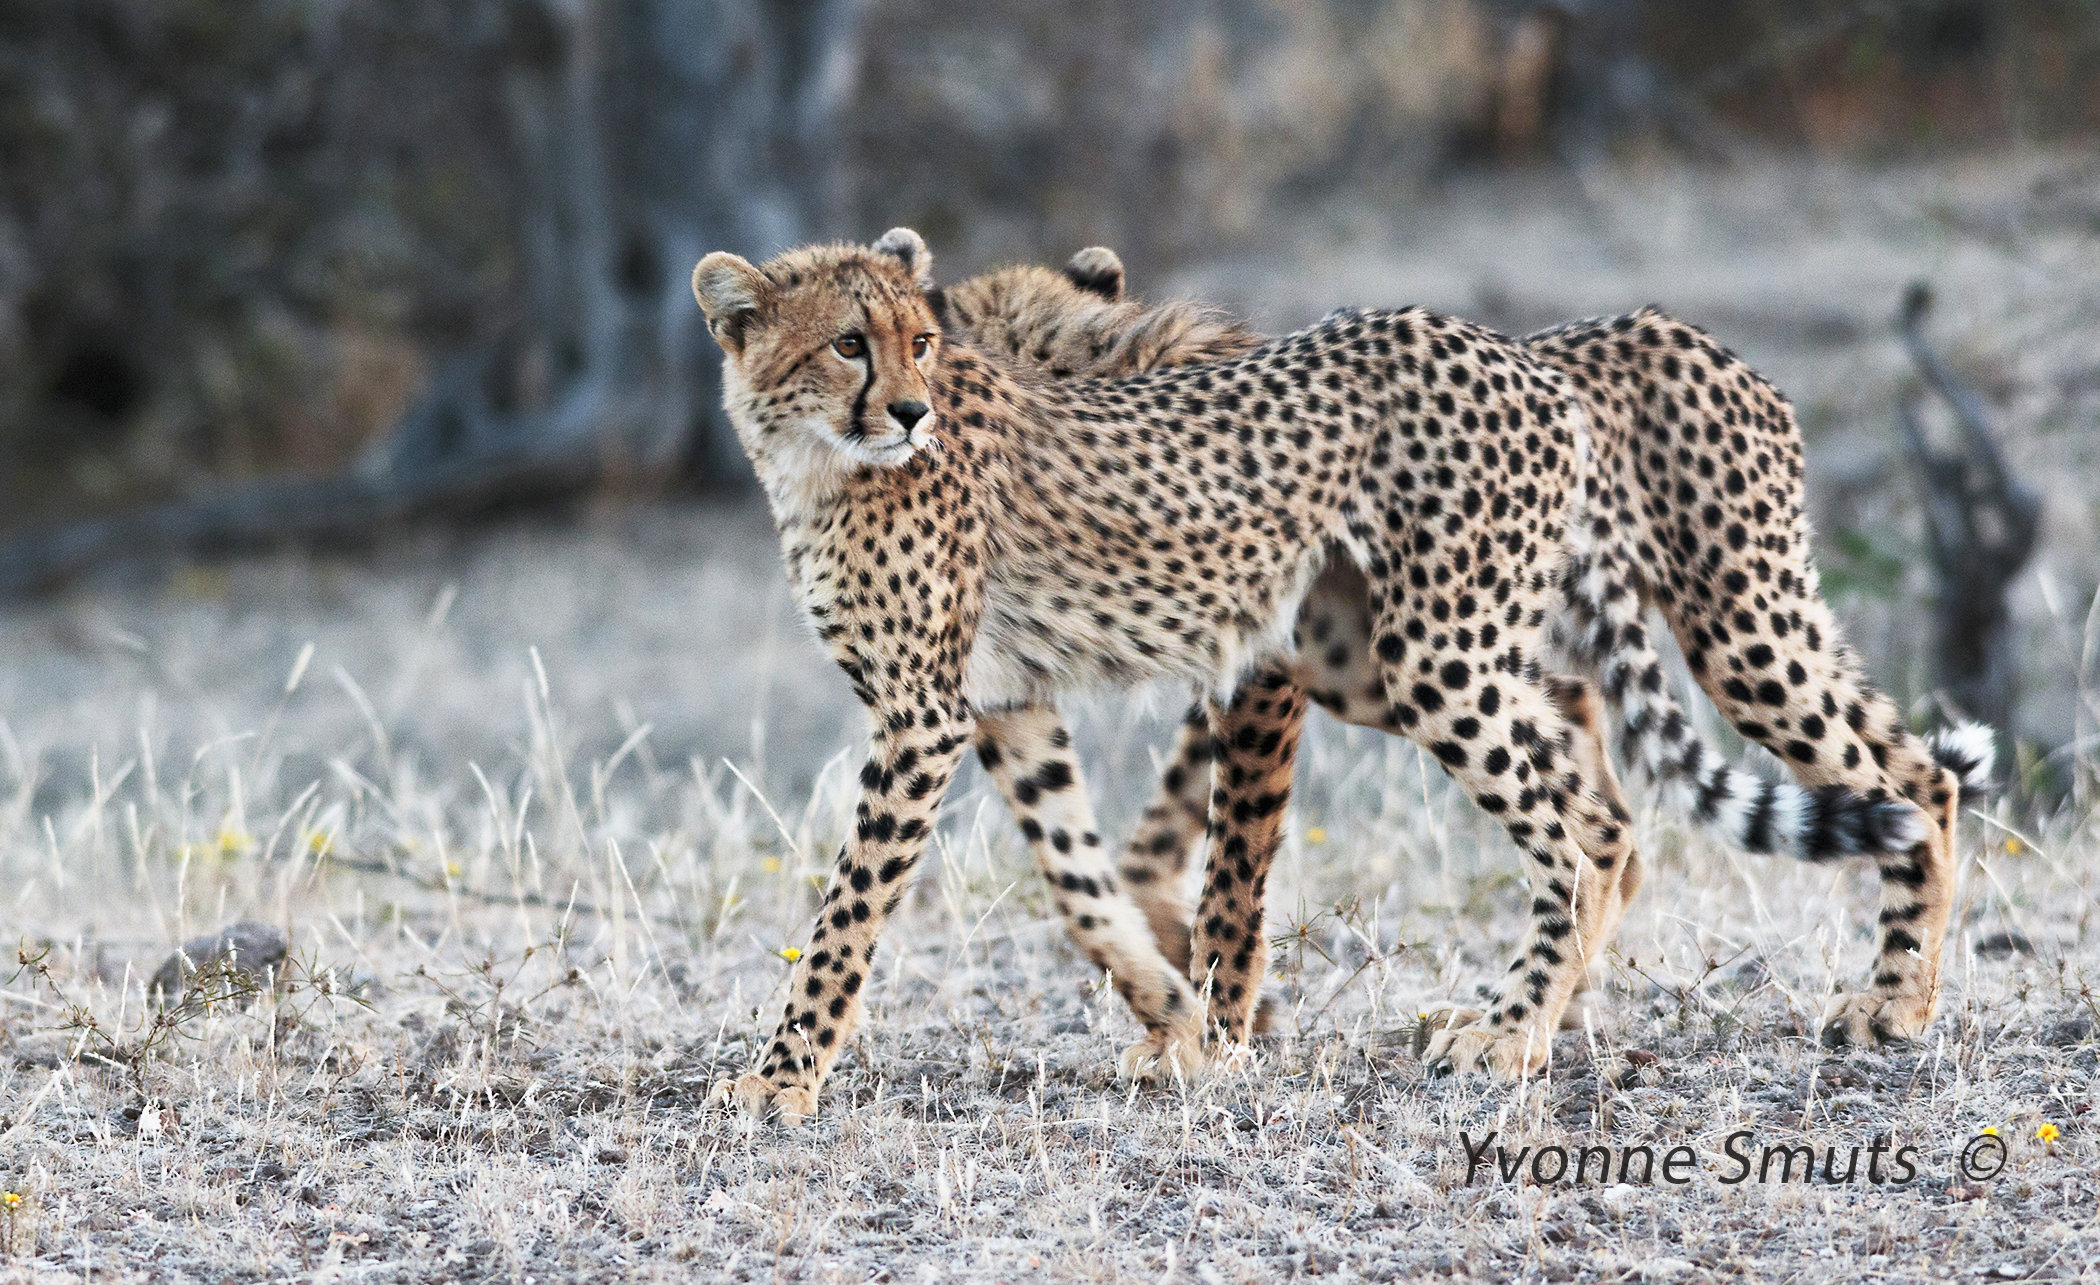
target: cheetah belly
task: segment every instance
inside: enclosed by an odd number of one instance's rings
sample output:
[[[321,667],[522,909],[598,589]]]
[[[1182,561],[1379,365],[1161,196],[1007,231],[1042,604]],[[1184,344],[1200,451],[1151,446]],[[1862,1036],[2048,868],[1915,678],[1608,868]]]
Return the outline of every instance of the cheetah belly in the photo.
[[[1271,581],[1245,584],[1233,600],[1199,604],[1194,594],[1162,593],[1154,586],[1119,586],[1108,592],[1077,592],[1069,568],[998,577],[988,591],[966,674],[965,693],[976,708],[992,709],[1047,700],[1062,692],[1130,688],[1159,678],[1185,682],[1204,692],[1229,693],[1251,666],[1292,650],[1292,624],[1322,561],[1314,550]]]

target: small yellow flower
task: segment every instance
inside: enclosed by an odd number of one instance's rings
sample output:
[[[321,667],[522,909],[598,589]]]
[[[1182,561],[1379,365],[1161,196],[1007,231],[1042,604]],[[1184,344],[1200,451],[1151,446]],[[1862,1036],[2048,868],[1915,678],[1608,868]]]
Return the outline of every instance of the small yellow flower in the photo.
[[[0,1205],[4,1205],[5,1209],[11,1212],[19,1208],[24,1203],[24,1197],[19,1193],[10,1191],[0,1195]]]
[[[223,857],[233,857],[243,853],[253,846],[253,839],[249,836],[228,828],[220,831],[216,839],[216,844],[219,855]]]
[[[2004,846],[2007,854],[2016,856],[2022,852],[2025,846],[2017,836],[2007,836]]]
[[[768,874],[776,874],[782,870],[782,863],[777,856],[765,856],[760,863],[762,871]]]
[[[448,878],[456,879],[462,876],[463,872],[462,866],[456,862],[448,862],[445,866],[445,872]]]
[[[1987,1136],[1995,1137],[1999,1136],[1995,1127],[1987,1126],[1981,1130],[1981,1134]]]
[[[1316,826],[1307,830],[1305,836],[1307,843],[1318,844],[1326,841],[1328,834],[1325,828]]]
[[[333,834],[326,832],[315,832],[309,837],[308,847],[317,856],[327,856],[332,849],[333,843]]]
[[[799,961],[803,953],[799,947],[789,946],[781,949],[778,953],[780,957],[791,964]]]
[[[2044,1122],[2036,1131],[2035,1137],[2045,1144],[2054,1144],[2060,1137],[2060,1130],[2052,1123]]]

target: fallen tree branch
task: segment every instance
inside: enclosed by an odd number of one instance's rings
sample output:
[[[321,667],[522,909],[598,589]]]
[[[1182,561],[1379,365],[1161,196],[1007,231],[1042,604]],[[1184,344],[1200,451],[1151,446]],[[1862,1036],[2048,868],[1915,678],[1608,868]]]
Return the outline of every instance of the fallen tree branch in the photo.
[[[368,535],[425,516],[462,517],[508,504],[575,493],[590,485],[603,472],[608,423],[620,418],[599,381],[579,381],[549,412],[504,416],[488,408],[473,364],[459,362],[405,417],[395,432],[352,473],[335,477],[269,480],[197,498],[63,525],[0,545],[0,600],[48,591],[106,562],[213,554],[274,544]]]

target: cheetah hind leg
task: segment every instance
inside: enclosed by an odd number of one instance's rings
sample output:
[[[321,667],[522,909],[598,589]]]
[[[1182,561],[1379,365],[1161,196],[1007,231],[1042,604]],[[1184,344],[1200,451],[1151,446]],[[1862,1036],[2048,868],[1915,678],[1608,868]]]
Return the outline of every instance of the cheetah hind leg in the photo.
[[[1897,926],[1922,924],[1915,936],[1885,941],[1871,989],[1841,993],[1828,1002],[1819,1022],[1820,1040],[1827,1046],[1872,1046],[1916,1039],[1932,1021],[1937,1009],[1940,979],[1938,954],[1921,948],[1925,942],[1936,946],[1950,912],[1954,848],[1961,781],[1935,764],[1912,768],[1919,778],[1937,771],[1937,779],[1917,789],[1916,797],[1925,804],[1930,825],[1926,839],[1904,858],[1884,858],[1883,921]],[[1886,872],[1893,865],[1899,873],[1893,878]]]
[[[1510,673],[1507,665],[1472,665],[1447,652],[1424,657],[1416,672],[1439,674],[1442,692],[1417,682],[1409,693],[1418,721],[1409,734],[1432,750],[1457,782],[1486,812],[1501,817],[1524,858],[1532,894],[1530,932],[1498,985],[1486,1015],[1465,1024],[1446,1019],[1428,1038],[1422,1054],[1432,1069],[1459,1072],[1481,1069],[1504,1081],[1538,1072],[1549,1062],[1553,1035],[1615,924],[1621,874],[1634,852],[1613,781],[1597,772],[1598,746],[1559,707],[1549,686]],[[1510,798],[1510,790],[1527,775],[1509,770],[1520,753],[1535,779]],[[1387,677],[1390,691],[1411,675],[1396,662]]]
[[[1207,834],[1216,747],[1205,704],[1196,702],[1184,718],[1154,794],[1125,849],[1118,868],[1126,888],[1142,910],[1161,953],[1181,972],[1187,973],[1192,948],[1193,916],[1179,893],[1189,862]],[[1274,1032],[1282,1009],[1275,994],[1264,993],[1258,1001],[1250,1032],[1257,1037]]]
[[[1594,682],[1582,678],[1554,677],[1545,682],[1548,697],[1567,723],[1570,751],[1613,821],[1625,828],[1632,825],[1632,811],[1607,751],[1602,702]],[[1559,1029],[1566,1031],[1585,1029],[1587,1011],[1603,1006],[1598,989],[1604,977],[1604,953],[1616,935],[1618,925],[1644,878],[1638,850],[1630,845],[1607,883],[1606,902],[1598,939],[1577,992],[1561,1015]]]

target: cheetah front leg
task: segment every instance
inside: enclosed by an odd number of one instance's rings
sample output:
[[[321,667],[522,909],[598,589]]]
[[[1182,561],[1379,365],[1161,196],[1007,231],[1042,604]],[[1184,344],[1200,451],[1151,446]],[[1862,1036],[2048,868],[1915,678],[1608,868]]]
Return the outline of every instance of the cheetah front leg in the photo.
[[[1138,904],[1120,888],[1105,853],[1067,730],[1054,708],[1034,706],[979,715],[976,744],[981,761],[1012,808],[1075,944],[1097,967],[1104,969],[1148,1034],[1124,1053],[1120,1068],[1127,1077],[1166,1080],[1195,1076],[1200,1070],[1202,1028],[1200,1006],[1183,972],[1163,955]]]
[[[1156,789],[1120,861],[1125,882],[1145,912],[1163,952],[1181,968],[1189,961],[1190,916],[1179,892],[1181,879],[1195,850],[1209,831],[1215,739],[1207,704],[1199,701],[1188,709]],[[1296,658],[1273,667],[1336,717],[1365,726],[1384,727],[1378,718],[1386,709],[1379,672],[1369,650],[1370,623],[1363,574],[1351,564],[1337,561],[1325,568],[1306,595],[1293,633]],[[1263,1026],[1266,1003],[1256,1016],[1256,1030]],[[1265,676],[1256,674],[1248,682],[1262,685]]]
[[[807,945],[792,973],[788,1003],[758,1071],[716,1087],[715,1097],[731,1099],[755,1115],[774,1108],[791,1123],[815,1114],[818,1090],[833,1061],[859,1023],[863,989],[883,926],[906,891],[972,727],[966,713],[943,712],[930,702],[923,710],[900,710],[893,719],[876,712],[876,738],[862,773],[855,832],[842,849]]]

